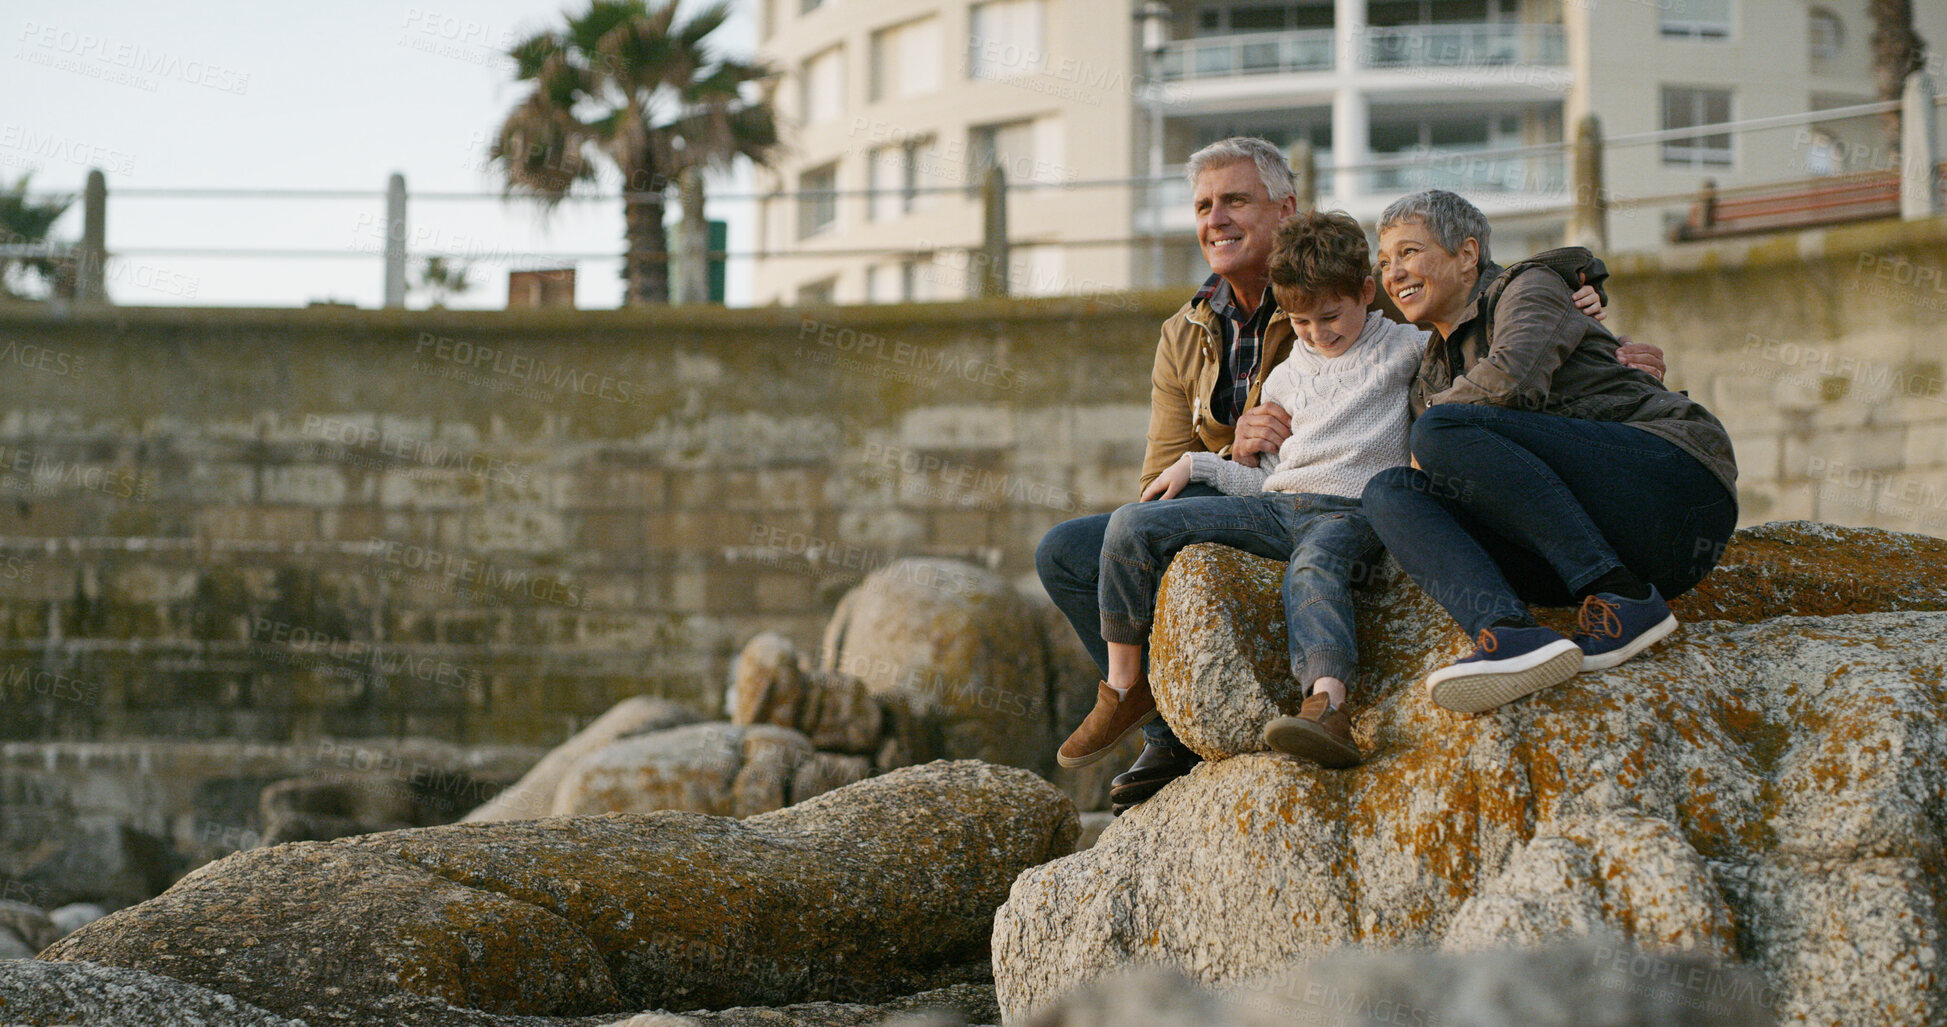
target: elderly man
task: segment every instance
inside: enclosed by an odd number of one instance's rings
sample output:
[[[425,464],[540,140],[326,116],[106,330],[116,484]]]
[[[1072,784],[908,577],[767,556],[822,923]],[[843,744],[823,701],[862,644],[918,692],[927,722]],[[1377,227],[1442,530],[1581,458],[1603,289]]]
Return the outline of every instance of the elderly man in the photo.
[[[1212,274],[1190,300],[1163,324],[1153,366],[1149,428],[1138,491],[1187,451],[1209,451],[1254,466],[1260,453],[1276,453],[1289,434],[1289,414],[1275,405],[1259,405],[1259,394],[1267,374],[1290,353],[1294,335],[1269,289],[1269,259],[1277,226],[1297,210],[1294,177],[1283,153],[1266,140],[1240,137],[1215,142],[1191,155],[1186,170],[1193,187],[1199,246]],[[1101,759],[1130,731],[1141,725],[1148,743],[1134,765],[1111,783],[1115,813],[1142,802],[1201,760],[1179,741],[1160,718],[1145,684],[1125,695],[1099,683],[1096,709],[1057,755],[1062,766],[1083,766]],[[1046,591],[1074,627],[1090,655],[1106,676],[1107,650],[1101,634],[1098,601],[1099,567],[1108,513],[1063,522],[1045,535],[1036,552],[1037,571]],[[1661,376],[1661,352],[1653,347],[1633,346],[1621,358]],[[1178,493],[1178,498],[1219,494],[1208,486],[1194,483]],[[1594,290],[1586,288],[1576,296],[1579,305],[1598,312]]]

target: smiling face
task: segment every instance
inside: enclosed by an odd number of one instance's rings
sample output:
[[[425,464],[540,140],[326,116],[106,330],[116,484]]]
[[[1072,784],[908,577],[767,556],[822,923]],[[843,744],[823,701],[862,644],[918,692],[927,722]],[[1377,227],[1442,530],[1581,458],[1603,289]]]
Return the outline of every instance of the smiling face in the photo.
[[[1273,204],[1253,161],[1246,160],[1204,170],[1197,178],[1194,197],[1199,242],[1203,255],[1213,272],[1227,280],[1241,303],[1255,303],[1268,281],[1268,262],[1279,222],[1296,211],[1295,196]]]
[[[1464,240],[1458,252],[1445,250],[1425,224],[1415,218],[1392,224],[1381,230],[1377,264],[1378,280],[1410,321],[1432,323],[1444,334],[1450,334],[1460,313],[1465,309],[1478,278],[1479,243],[1471,237]]]
[[[1325,294],[1306,297],[1293,290],[1277,289],[1279,305],[1297,337],[1311,352],[1328,359],[1343,355],[1358,341],[1367,321],[1367,310],[1375,294],[1374,280],[1366,278],[1361,296]]]

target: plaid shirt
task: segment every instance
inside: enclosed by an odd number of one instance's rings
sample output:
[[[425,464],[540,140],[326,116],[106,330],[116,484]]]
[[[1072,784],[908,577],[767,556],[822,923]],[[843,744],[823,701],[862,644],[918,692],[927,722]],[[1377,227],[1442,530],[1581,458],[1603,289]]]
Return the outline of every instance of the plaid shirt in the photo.
[[[1210,399],[1210,416],[1226,424],[1233,424],[1244,410],[1262,351],[1262,340],[1269,326],[1279,314],[1278,305],[1268,284],[1254,312],[1247,316],[1236,306],[1230,284],[1214,273],[1199,290],[1192,302],[1208,300],[1212,309],[1219,317],[1217,323],[1225,344],[1220,348],[1221,364],[1215,393]]]

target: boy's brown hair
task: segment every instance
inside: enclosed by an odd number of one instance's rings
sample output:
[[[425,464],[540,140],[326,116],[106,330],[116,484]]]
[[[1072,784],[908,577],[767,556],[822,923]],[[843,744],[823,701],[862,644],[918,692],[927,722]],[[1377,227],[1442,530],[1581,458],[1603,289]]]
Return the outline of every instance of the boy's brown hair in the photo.
[[[1364,231],[1355,219],[1343,212],[1304,211],[1283,222],[1277,230],[1269,264],[1271,283],[1282,300],[1287,293],[1296,305],[1310,306],[1329,296],[1359,298],[1371,273],[1370,252]]]

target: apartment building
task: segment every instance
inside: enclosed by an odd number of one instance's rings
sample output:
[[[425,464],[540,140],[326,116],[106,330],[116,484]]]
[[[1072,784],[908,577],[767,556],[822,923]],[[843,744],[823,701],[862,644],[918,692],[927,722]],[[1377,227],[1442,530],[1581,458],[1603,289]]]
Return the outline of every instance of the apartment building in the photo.
[[[1466,193],[1493,218],[1498,252],[1524,252],[1560,243],[1572,194],[1561,144],[1586,112],[1601,118],[1608,189],[1621,198],[1687,195],[1709,178],[1723,187],[1855,170],[1886,162],[1873,121],[1861,118],[1678,140],[1630,140],[1650,132],[1857,105],[1874,98],[1865,0],[1024,0],[760,0],[760,51],[784,72],[776,100],[792,146],[773,170],[761,171],[754,301],[859,303],[962,298],[974,288],[984,219],[978,187],[987,167],[1001,167],[1009,183],[1010,291],[1017,295],[1067,294],[1194,283],[1204,275],[1180,162],[1199,145],[1240,133],[1311,148],[1320,167],[1319,202],[1371,220],[1397,195],[1433,185]],[[1609,220],[1612,251],[1657,247],[1686,202],[1620,208]],[[1918,5],[1921,36],[1947,46],[1947,5]],[[1145,36],[1144,9],[1168,33]],[[1155,187],[1146,178],[1159,167],[1171,180]]]

